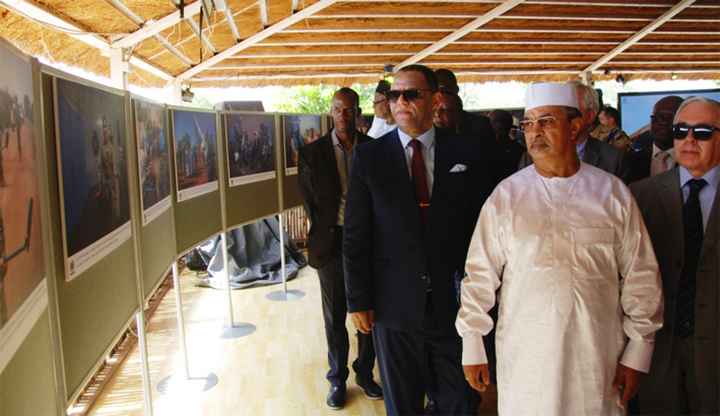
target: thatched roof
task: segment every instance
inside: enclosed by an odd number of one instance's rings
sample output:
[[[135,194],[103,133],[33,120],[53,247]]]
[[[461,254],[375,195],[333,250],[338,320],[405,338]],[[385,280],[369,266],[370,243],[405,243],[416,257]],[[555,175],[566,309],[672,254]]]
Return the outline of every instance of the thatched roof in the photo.
[[[108,76],[109,60],[96,48],[127,47],[133,55],[131,82],[141,85],[162,86],[174,77],[198,87],[246,86],[373,82],[382,77],[388,67],[417,62],[436,68],[445,67],[455,71],[460,81],[537,80],[575,80],[585,71],[591,71],[594,79],[613,78],[621,72],[626,79],[651,78],[720,79],[720,1],[622,0],[448,0],[438,1],[416,0],[226,0],[228,12],[215,11],[202,19],[203,43],[193,31],[201,24],[199,3],[187,0],[183,20],[174,1],[168,0],[24,0],[19,3],[36,6],[78,29],[73,32],[56,30],[33,19],[6,0],[0,0],[0,34],[27,52]],[[81,38],[79,30],[94,33],[94,46]]]

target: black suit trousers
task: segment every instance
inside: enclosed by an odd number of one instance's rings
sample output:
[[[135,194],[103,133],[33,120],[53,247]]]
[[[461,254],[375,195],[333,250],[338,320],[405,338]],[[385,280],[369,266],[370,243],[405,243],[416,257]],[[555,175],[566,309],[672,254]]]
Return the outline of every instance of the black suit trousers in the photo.
[[[465,380],[461,364],[462,342],[452,323],[439,323],[434,319],[431,303],[428,299],[425,315],[423,329],[406,331],[390,328],[381,324],[375,324],[372,332],[376,347],[383,386],[387,416],[424,415],[424,396],[431,397],[435,403],[435,415],[476,415],[480,398]]]
[[[327,374],[328,381],[335,386],[344,384],[348,377],[349,338],[346,326],[347,307],[342,257],[342,253],[338,250],[335,256],[324,265],[318,269],[321,291],[323,315],[328,351],[328,358],[329,370]],[[358,378],[365,380],[371,380],[373,367],[375,359],[375,351],[371,336],[357,332],[358,348],[358,356],[353,364],[353,368]]]

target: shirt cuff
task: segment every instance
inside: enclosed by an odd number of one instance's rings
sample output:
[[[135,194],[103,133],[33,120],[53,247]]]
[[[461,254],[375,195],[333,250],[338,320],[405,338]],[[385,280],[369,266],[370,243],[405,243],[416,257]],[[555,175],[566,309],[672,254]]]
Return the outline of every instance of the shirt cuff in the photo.
[[[462,341],[463,345],[462,354],[462,365],[474,365],[485,364],[488,362],[482,336],[479,334],[468,334],[463,336]]]
[[[650,368],[654,347],[654,343],[638,340],[630,339],[627,344],[622,356],[620,363],[625,366],[644,373],[648,373]]]

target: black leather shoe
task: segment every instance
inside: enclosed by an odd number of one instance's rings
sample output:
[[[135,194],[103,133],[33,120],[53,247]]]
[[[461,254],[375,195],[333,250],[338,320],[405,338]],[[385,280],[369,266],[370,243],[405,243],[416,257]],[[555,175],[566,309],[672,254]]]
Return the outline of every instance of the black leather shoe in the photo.
[[[356,377],[356,383],[363,391],[366,397],[372,400],[381,400],[383,397],[382,389],[373,379],[365,380]]]
[[[342,409],[344,407],[346,400],[346,388],[343,384],[343,386],[331,386],[327,398],[326,403],[331,409],[336,410]]]

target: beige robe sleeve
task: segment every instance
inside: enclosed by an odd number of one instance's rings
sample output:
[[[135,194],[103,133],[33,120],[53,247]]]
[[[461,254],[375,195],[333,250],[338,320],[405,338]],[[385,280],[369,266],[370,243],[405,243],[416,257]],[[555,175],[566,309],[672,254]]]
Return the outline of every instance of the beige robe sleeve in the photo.
[[[461,305],[456,322],[456,328],[463,341],[462,364],[467,365],[483,364],[488,363],[482,337],[488,334],[492,329],[494,324],[488,312],[496,303],[496,290],[500,287],[502,273],[506,259],[503,247],[504,233],[498,222],[499,218],[498,196],[497,192],[491,195],[484,205],[475,228],[469,248],[466,264],[466,275],[461,284]]]
[[[620,241],[620,247],[616,250],[617,262],[620,273],[623,278],[621,288],[621,305],[624,313],[623,322],[623,329],[629,339],[620,361],[625,366],[648,373],[653,352],[655,333],[663,326],[663,304],[662,285],[658,265],[649,236],[636,202],[626,189],[622,190],[627,192],[627,205],[628,215]]]

